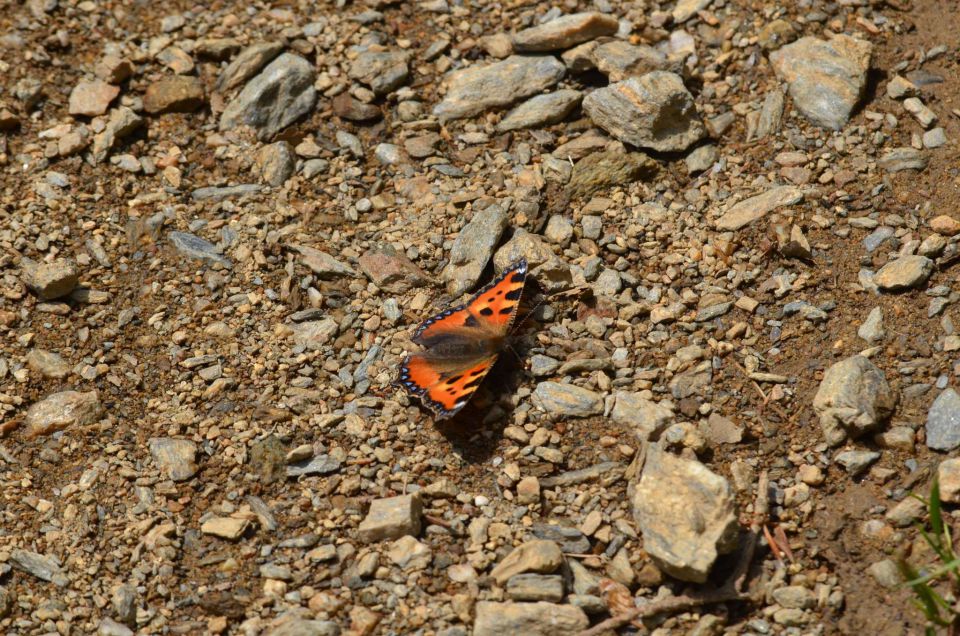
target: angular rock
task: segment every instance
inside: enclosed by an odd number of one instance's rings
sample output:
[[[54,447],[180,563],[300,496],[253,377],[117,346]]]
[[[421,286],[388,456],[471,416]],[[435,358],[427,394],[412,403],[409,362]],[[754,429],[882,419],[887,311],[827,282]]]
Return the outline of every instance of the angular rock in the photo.
[[[246,519],[241,519],[229,517],[220,517],[216,516],[208,519],[201,524],[200,531],[205,534],[233,541],[240,539],[250,526],[250,521]]]
[[[822,127],[838,130],[846,124],[852,111],[862,96],[865,86],[870,63],[872,45],[866,41],[840,34],[826,41],[813,37],[804,37],[771,53],[770,60],[778,76],[787,82],[794,105],[812,122]]]
[[[502,586],[512,577],[519,574],[530,572],[540,574],[551,574],[557,571],[563,562],[563,556],[557,544],[552,541],[540,539],[536,539],[527,542],[514,549],[495,566],[491,572],[491,576]]]
[[[733,551],[736,547],[739,529],[734,496],[726,479],[712,472],[700,462],[681,458],[652,446],[648,448],[642,475],[633,494],[632,507],[634,518],[643,536],[644,547],[659,568],[677,579],[698,583],[705,581],[718,555]]]
[[[143,98],[143,107],[146,112],[152,114],[159,114],[173,112],[191,112],[201,107],[205,101],[203,86],[198,78],[190,76],[175,76],[154,82],[149,85]]]
[[[658,163],[642,152],[627,152],[623,148],[592,153],[577,162],[574,166],[567,187],[567,191],[572,198],[586,197],[598,191],[652,177],[658,170]]]
[[[762,218],[771,211],[784,206],[796,204],[803,200],[803,192],[798,188],[791,186],[776,186],[763,193],[738,202],[728,209],[716,222],[716,228],[721,231],[738,230]]]
[[[405,571],[421,570],[429,566],[432,559],[432,552],[429,546],[420,542],[412,536],[406,535],[393,542],[387,550],[387,555],[390,561]]]
[[[547,413],[575,417],[585,417],[603,413],[603,399],[601,395],[588,389],[569,384],[548,381],[539,383],[534,392],[533,396],[536,401]]]
[[[481,601],[476,604],[476,617],[473,630],[473,636],[503,636],[508,635],[539,636],[575,636],[586,629],[590,623],[585,613],[580,608],[570,605],[562,605],[543,602],[531,603],[497,602]]]
[[[194,442],[185,439],[163,438],[153,438],[147,443],[153,460],[169,479],[176,481],[185,481],[190,479],[197,473],[198,469],[196,458],[198,447]]]
[[[295,172],[296,160],[293,149],[287,141],[280,141],[265,146],[258,151],[256,160],[262,181],[268,185],[275,187],[281,187]]]
[[[497,126],[497,131],[502,132],[548,125],[560,122],[578,107],[582,99],[582,92],[569,89],[564,89],[549,93],[535,96],[519,105],[507,113]]]
[[[382,115],[380,108],[374,104],[366,104],[352,97],[349,93],[344,92],[337,95],[332,102],[332,109],[335,115],[348,121],[363,122],[379,119]]]
[[[120,88],[100,80],[81,81],[72,90],[69,98],[68,113],[73,116],[87,116],[91,117],[105,114],[110,104],[120,94]]]
[[[509,215],[497,204],[492,204],[474,213],[473,217],[460,232],[451,248],[449,265],[442,272],[441,277],[446,283],[447,292],[456,297],[476,285],[494,250],[509,222]]]
[[[933,261],[925,256],[915,255],[906,255],[886,264],[874,275],[874,282],[880,290],[893,292],[907,290],[922,284],[928,280],[933,270]]]
[[[583,109],[598,126],[625,143],[664,152],[682,151],[703,138],[706,132],[698,114],[692,97],[679,75],[664,71],[655,71],[639,77],[630,78],[593,91],[583,100]]]
[[[349,77],[365,84],[371,88],[376,95],[385,95],[399,88],[407,79],[409,75],[408,63],[411,55],[406,51],[398,50],[377,51],[369,50],[363,52],[350,64]]]
[[[843,442],[848,435],[854,438],[875,429],[892,414],[898,398],[891,390],[882,371],[868,359],[858,354],[834,364],[825,372],[813,402],[814,409],[818,416],[827,444],[837,445]]]
[[[933,450],[946,451],[951,451],[960,446],[960,394],[952,388],[947,388],[935,399],[928,412],[925,428],[926,436],[926,445]]]
[[[923,171],[929,163],[929,157],[921,151],[910,147],[901,147],[885,151],[881,158],[878,161],[878,165],[887,172],[894,173],[907,170]]]
[[[33,349],[26,355],[26,364],[30,369],[39,373],[43,376],[49,378],[61,379],[69,375],[72,366],[61,356],[57,353],[40,349]]]
[[[219,249],[213,244],[202,238],[190,233],[175,231],[170,231],[167,237],[176,250],[187,257],[228,268],[232,267],[231,261],[222,256]]]
[[[540,25],[522,30],[513,36],[513,48],[519,52],[545,52],[565,49],[596,38],[615,34],[620,26],[615,17],[596,12],[584,12],[559,17]]]
[[[206,187],[198,188],[192,192],[191,196],[196,201],[220,201],[232,197],[256,194],[264,190],[263,186],[256,184],[239,184],[241,185],[217,187]]]
[[[358,534],[361,540],[369,543],[386,539],[396,539],[405,535],[417,536],[421,527],[422,504],[418,495],[412,494],[372,500],[368,514],[359,525]]]
[[[263,42],[248,46],[221,72],[216,84],[216,91],[221,92],[226,92],[242,84],[255,75],[283,51],[284,45],[280,42]]]
[[[60,259],[47,263],[39,263],[25,257],[21,261],[21,279],[28,289],[42,301],[53,300],[70,294],[78,284],[79,280],[77,269],[73,263],[64,259]]]
[[[113,55],[105,55],[96,65],[94,69],[95,75],[109,84],[118,84],[128,79],[134,74],[134,66],[130,60]]]
[[[51,582],[60,587],[66,586],[69,581],[58,560],[54,557],[32,552],[15,547],[10,553],[10,562],[14,568],[29,574],[44,581]]]
[[[326,454],[320,454],[304,460],[295,462],[286,467],[286,477],[296,477],[307,475],[319,474],[321,475],[330,474],[339,470],[342,464],[341,461],[330,455]]]
[[[559,575],[543,575],[527,573],[513,576],[507,582],[506,594],[513,601],[534,601],[559,602],[563,599],[564,593],[563,577]]]
[[[953,503],[960,503],[960,458],[953,458],[942,461],[937,468],[937,479],[939,486],[941,498],[944,502]]]
[[[300,262],[307,267],[322,280],[330,280],[343,277],[357,277],[357,272],[350,267],[323,251],[304,245],[291,245],[290,248],[300,253],[301,257]]]
[[[638,439],[645,442],[657,440],[662,432],[674,421],[675,417],[673,412],[665,407],[642,397],[639,393],[625,392],[621,391],[615,394],[616,401],[610,415],[615,422],[627,424],[634,427],[635,433]]]
[[[849,450],[840,453],[835,457],[835,461],[844,467],[851,477],[856,477],[863,473],[866,469],[880,458],[880,453],[875,451],[853,450]]]
[[[27,426],[27,436],[32,437],[49,434],[73,426],[84,426],[92,424],[98,421],[103,412],[103,407],[100,401],[97,391],[82,392],[74,391],[64,391],[50,395],[42,400],[33,404],[28,410],[25,417],[25,422]]]
[[[363,254],[358,260],[359,269],[375,285],[380,288],[398,292],[406,291],[413,287],[418,287],[427,283],[430,277],[412,261],[401,253],[394,253],[390,247],[372,249]]]
[[[672,70],[670,61],[663,53],[652,47],[645,45],[634,45],[622,40],[614,40],[593,46],[589,56],[592,66],[607,76],[610,82],[619,82],[632,77],[638,77],[654,71],[661,71]]]
[[[477,115],[487,110],[503,108],[528,97],[538,94],[558,83],[565,73],[565,66],[553,56],[514,56],[486,66],[477,65],[451,72],[444,80],[448,88],[443,100],[433,108],[433,114],[443,119],[457,119]]]
[[[676,24],[681,24],[689,19],[698,12],[706,8],[710,4],[711,0],[678,0],[672,11],[672,15],[673,19]]]
[[[327,620],[314,620],[298,618],[293,618],[284,621],[276,627],[268,631],[265,636],[341,636],[341,630],[339,626],[336,622]]]
[[[730,419],[713,412],[706,420],[701,420],[700,425],[700,430],[706,439],[713,445],[728,444],[734,444],[738,443],[742,440],[743,432],[743,427]]]
[[[134,636],[134,631],[126,625],[119,623],[108,617],[104,617],[101,621],[96,632],[97,636]]]
[[[858,329],[858,337],[871,344],[882,341],[885,336],[885,332],[883,328],[883,313],[881,307],[875,307],[868,315],[867,319],[864,322]]]
[[[106,159],[107,155],[121,139],[125,138],[139,128],[145,121],[128,107],[122,106],[113,110],[103,131],[94,137],[91,152],[94,162],[99,163]]]
[[[220,130],[228,130],[240,125],[248,125],[258,130],[258,137],[262,140],[267,140],[314,109],[317,96],[314,86],[315,72],[313,65],[297,55],[286,53],[276,58],[258,75],[248,82],[239,95],[228,104],[220,118]]]

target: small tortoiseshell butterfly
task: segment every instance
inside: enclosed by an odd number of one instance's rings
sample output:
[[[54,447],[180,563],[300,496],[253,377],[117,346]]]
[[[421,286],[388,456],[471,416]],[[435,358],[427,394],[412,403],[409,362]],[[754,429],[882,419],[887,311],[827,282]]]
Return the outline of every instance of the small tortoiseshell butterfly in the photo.
[[[425,406],[431,409],[439,420],[450,418],[465,406],[499,356],[516,315],[527,274],[527,261],[523,258],[512,265],[495,280],[472,297],[466,304],[448,309],[422,323],[411,338],[413,342],[423,347],[425,351],[407,356],[401,364],[398,380],[410,394],[420,397]]]

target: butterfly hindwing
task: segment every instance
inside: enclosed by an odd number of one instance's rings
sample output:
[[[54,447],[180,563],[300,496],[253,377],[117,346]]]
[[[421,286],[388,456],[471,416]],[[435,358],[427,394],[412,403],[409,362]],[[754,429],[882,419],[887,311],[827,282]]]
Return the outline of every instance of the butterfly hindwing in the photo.
[[[408,392],[417,396],[442,419],[452,416],[464,406],[476,390],[497,358],[501,344],[515,318],[527,274],[527,262],[521,259],[475,295],[464,305],[448,309],[422,323],[414,333],[412,341],[425,347],[425,352],[410,355],[402,362],[398,380]]]

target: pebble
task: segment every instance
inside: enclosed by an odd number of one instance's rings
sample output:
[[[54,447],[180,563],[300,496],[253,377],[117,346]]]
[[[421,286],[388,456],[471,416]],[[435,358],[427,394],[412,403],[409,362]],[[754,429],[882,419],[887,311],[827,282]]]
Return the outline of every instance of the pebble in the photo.
[[[79,276],[75,265],[70,261],[63,259],[40,263],[28,258],[23,258],[20,263],[21,269],[21,279],[27,287],[39,300],[44,301],[60,298],[69,294],[75,289],[79,281]]]
[[[92,158],[96,164],[105,160],[108,154],[118,142],[131,134],[143,125],[144,119],[129,108],[122,106],[111,111],[109,118],[102,132],[94,136],[91,151]]]
[[[391,543],[386,553],[392,563],[407,572],[424,569],[428,567],[433,557],[429,546],[419,541],[413,536],[405,535]]]
[[[216,84],[216,90],[221,93],[226,93],[246,82],[257,74],[270,62],[283,52],[285,46],[280,42],[261,42],[250,45],[246,48],[224,68],[218,77]]]
[[[770,60],[777,75],[786,81],[794,104],[810,121],[822,127],[838,130],[845,125],[863,93],[870,64],[872,46],[869,42],[838,33],[827,41],[812,37],[804,37],[771,53]]]
[[[235,197],[240,197],[259,193],[263,190],[263,186],[256,184],[239,184],[241,185],[216,187],[216,186],[198,188],[191,193],[191,197],[196,201],[219,201]]]
[[[545,52],[566,49],[586,41],[615,34],[620,26],[615,17],[596,12],[585,12],[563,16],[521,31],[513,35],[513,48],[518,52]]]
[[[890,559],[885,559],[872,563],[867,569],[867,573],[878,583],[885,588],[893,590],[899,588],[903,580],[901,576],[900,571],[896,563]]]
[[[942,501],[949,503],[960,503],[960,458],[950,458],[939,463],[937,470],[937,477]]]
[[[240,125],[247,125],[257,129],[259,138],[265,140],[273,136],[312,110],[318,98],[314,86],[315,74],[314,67],[303,58],[289,53],[284,53],[275,59],[258,75],[248,82],[241,92],[227,104],[220,118],[219,130],[228,130]]]
[[[54,393],[31,405],[26,414],[25,421],[27,427],[26,434],[30,437],[47,435],[71,427],[81,427],[96,423],[102,416],[104,409],[97,391],[82,392],[69,390]]]
[[[719,152],[717,146],[713,144],[706,144],[696,148],[690,152],[684,160],[686,165],[687,171],[691,175],[700,173],[710,169],[717,161],[719,157]]]
[[[878,165],[887,172],[891,173],[895,173],[907,170],[923,171],[927,166],[929,161],[929,157],[921,151],[910,147],[901,147],[884,151],[884,153],[878,161]]]
[[[506,634],[522,634],[526,636],[575,636],[588,627],[590,623],[585,613],[579,607],[544,602],[526,603],[479,601],[476,605],[476,617],[474,623],[473,636],[502,636]]]
[[[185,439],[163,438],[151,438],[147,444],[154,461],[169,479],[176,481],[186,481],[195,476],[198,470],[196,459],[198,448],[194,442]]]
[[[936,127],[924,133],[922,139],[924,148],[931,149],[942,147],[948,142],[945,131],[942,127]]]
[[[61,379],[67,376],[71,371],[71,366],[62,356],[54,352],[33,348],[26,356],[26,363],[29,368],[45,377],[50,378]]]
[[[721,231],[739,230],[762,218],[772,211],[785,206],[794,205],[801,202],[804,197],[803,193],[799,188],[792,186],[778,186],[759,194],[736,203],[729,208],[716,220],[716,228]]]
[[[37,553],[14,547],[9,554],[9,562],[16,569],[27,573],[44,581],[50,582],[59,587],[63,587],[69,584],[69,579],[60,562],[56,557]]]
[[[714,473],[698,461],[680,458],[651,446],[648,450],[642,474],[631,501],[634,519],[643,536],[644,548],[660,569],[680,580],[699,583],[705,582],[718,555],[731,552],[736,547],[738,527],[735,500],[727,480]]]
[[[818,416],[825,439],[829,445],[839,445],[850,435],[856,437],[877,427],[891,415],[897,402],[897,396],[891,390],[882,371],[868,359],[862,356],[854,355],[834,364],[825,372],[813,402],[814,409]]]
[[[476,285],[494,250],[509,222],[509,216],[499,205],[493,204],[475,213],[473,217],[461,231],[451,247],[449,264],[440,275],[445,282],[448,293],[455,296],[462,294]]]
[[[633,428],[638,440],[646,442],[656,440],[668,426],[674,422],[675,417],[672,411],[663,406],[632,392],[616,392],[615,397],[615,402],[610,414],[613,421],[629,425]]]
[[[621,149],[593,153],[578,161],[574,166],[566,190],[572,198],[584,198],[600,190],[628,184],[640,179],[646,178],[656,173],[658,166],[649,156],[640,152],[627,152]]]
[[[197,78],[189,76],[176,76],[155,81],[148,86],[143,98],[143,109],[150,114],[158,114],[174,112],[191,112],[201,107],[206,100],[202,83]]]
[[[366,516],[360,524],[358,530],[359,537],[365,542],[369,543],[389,539],[396,539],[405,535],[415,536],[420,533],[421,524],[422,504],[418,495],[401,495],[393,497],[373,500]]]
[[[951,451],[960,446],[960,395],[952,388],[947,388],[939,394],[932,404],[928,412],[925,427],[927,448],[940,451]]]
[[[250,526],[250,522],[246,519],[214,516],[208,519],[201,524],[200,531],[205,534],[233,541],[240,539],[246,532]]]
[[[333,473],[337,471],[341,468],[342,462],[336,458],[328,454],[318,454],[307,459],[290,463],[286,468],[286,477],[296,477],[315,474],[324,475]]]
[[[896,259],[883,266],[874,276],[874,282],[880,290],[893,292],[907,290],[926,283],[933,271],[933,261],[926,257],[918,255],[907,255]]]
[[[565,74],[565,66],[553,56],[514,56],[488,65],[477,65],[451,72],[445,80],[447,90],[443,100],[434,107],[433,114],[442,119],[458,119],[477,115],[487,110],[502,108],[542,92],[558,83]]]
[[[490,574],[497,583],[502,586],[511,578],[522,573],[551,574],[560,568],[563,562],[563,555],[555,542],[541,539],[535,539],[522,544],[513,550],[505,557],[491,570]]]
[[[514,601],[543,601],[557,603],[563,600],[564,592],[563,577],[559,575],[544,575],[527,573],[513,576],[507,581],[506,588],[507,597]]]
[[[603,413],[603,400],[601,395],[591,390],[573,385],[550,381],[546,381],[538,384],[533,393],[533,397],[543,410],[550,414],[572,417],[586,417]]]
[[[70,93],[68,109],[69,115],[92,117],[105,114],[110,104],[120,93],[120,88],[100,80],[80,81]]]
[[[408,63],[411,55],[407,52],[400,50],[368,50],[361,53],[351,63],[348,74],[350,78],[357,80],[367,85],[378,96],[389,94],[404,84],[409,76]]]
[[[858,329],[858,336],[870,344],[875,344],[883,340],[886,334],[883,325],[883,313],[881,307],[876,307],[871,310],[864,322]]]
[[[170,231],[166,237],[178,252],[187,257],[228,268],[232,267],[231,261],[222,256],[219,249],[213,244],[202,238],[190,233],[175,231]]]
[[[607,76],[610,82],[619,82],[632,77],[638,77],[654,71],[664,71],[671,70],[672,65],[664,53],[652,47],[644,45],[636,45],[620,40],[615,40],[592,45],[587,51],[586,62],[572,60],[567,64],[573,66],[572,70],[576,69],[583,71],[595,68]]]
[[[849,450],[836,454],[835,461],[843,466],[850,476],[855,478],[861,474],[875,462],[880,458],[880,453],[873,451]]]
[[[259,167],[261,180],[266,184],[275,187],[280,187],[294,174],[296,163],[293,149],[287,141],[279,141],[262,147],[257,155],[256,161]]]
[[[507,113],[497,125],[497,132],[505,132],[527,128],[541,127],[557,123],[563,120],[579,106],[582,99],[582,92],[569,89],[564,89],[553,92],[535,96],[522,103]]]
[[[584,112],[600,127],[618,139],[634,146],[665,152],[682,151],[705,136],[706,132],[698,113],[692,97],[677,74],[664,71],[655,71],[639,77],[633,77],[596,90],[587,95],[583,101]]]

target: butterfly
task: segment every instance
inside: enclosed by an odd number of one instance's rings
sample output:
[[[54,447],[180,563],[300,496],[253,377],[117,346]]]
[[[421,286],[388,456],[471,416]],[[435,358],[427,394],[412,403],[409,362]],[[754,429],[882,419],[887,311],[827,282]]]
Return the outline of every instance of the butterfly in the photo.
[[[439,420],[450,418],[465,406],[499,356],[517,313],[527,274],[527,261],[523,258],[513,264],[496,279],[477,293],[465,304],[448,309],[422,323],[414,333],[411,341],[423,347],[425,351],[407,356],[401,364],[398,381],[410,394],[420,397],[424,405],[433,411]]]

